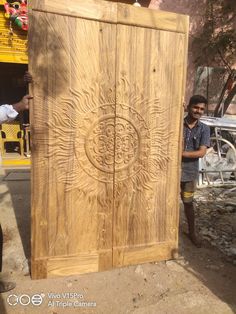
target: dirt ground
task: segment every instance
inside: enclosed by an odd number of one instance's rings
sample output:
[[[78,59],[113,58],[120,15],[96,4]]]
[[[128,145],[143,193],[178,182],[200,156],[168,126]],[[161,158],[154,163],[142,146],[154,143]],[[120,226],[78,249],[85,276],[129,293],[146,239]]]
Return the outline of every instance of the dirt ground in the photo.
[[[2,278],[15,281],[17,286],[14,290],[0,295],[0,314],[11,313],[49,313],[53,314],[66,313],[105,313],[166,314],[202,314],[221,314],[236,313],[236,266],[226,260],[224,255],[207,242],[203,242],[203,247],[199,249],[192,246],[187,237],[183,235],[182,216],[180,228],[179,258],[173,261],[150,263],[103,272],[54,279],[40,280],[31,280],[28,268],[28,259],[30,255],[30,184],[28,171],[23,170],[16,172],[2,173],[0,184],[0,200],[1,222],[5,237],[4,250],[3,273]]]

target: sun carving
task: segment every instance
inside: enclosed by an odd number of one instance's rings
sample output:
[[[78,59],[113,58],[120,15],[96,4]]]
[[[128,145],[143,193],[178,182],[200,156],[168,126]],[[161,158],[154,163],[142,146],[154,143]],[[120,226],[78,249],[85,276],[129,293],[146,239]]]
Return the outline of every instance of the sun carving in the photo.
[[[55,104],[49,124],[50,143],[48,149],[48,154],[53,160],[53,166],[58,179],[66,184],[66,189],[70,190],[78,188],[87,193],[98,192],[98,185],[93,185],[95,181],[106,184],[116,184],[128,182],[139,187],[147,188],[150,182],[159,180],[159,174],[164,172],[169,161],[168,154],[168,147],[162,144],[167,142],[170,135],[169,127],[165,120],[167,110],[161,109],[158,99],[150,100],[134,97],[134,107],[118,101],[100,98],[98,105],[95,100],[91,101],[94,90],[90,90],[79,92],[71,90],[72,97],[60,101]],[[141,112],[136,109],[135,104],[143,102]],[[148,111],[148,119],[144,117]]]

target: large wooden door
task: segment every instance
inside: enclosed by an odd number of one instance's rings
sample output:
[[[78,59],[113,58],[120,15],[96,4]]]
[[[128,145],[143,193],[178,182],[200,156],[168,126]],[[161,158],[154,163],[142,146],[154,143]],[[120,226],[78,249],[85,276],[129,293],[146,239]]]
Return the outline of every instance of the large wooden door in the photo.
[[[32,278],[41,278],[104,270],[113,267],[170,258],[177,247],[178,219],[179,144],[181,137],[182,102],[185,80],[188,18],[184,16],[104,1],[91,1],[69,0],[64,8],[64,1],[35,0],[30,2],[32,7],[30,22],[29,44],[30,48],[30,69],[34,78],[33,88],[34,104],[31,111],[32,151]]]

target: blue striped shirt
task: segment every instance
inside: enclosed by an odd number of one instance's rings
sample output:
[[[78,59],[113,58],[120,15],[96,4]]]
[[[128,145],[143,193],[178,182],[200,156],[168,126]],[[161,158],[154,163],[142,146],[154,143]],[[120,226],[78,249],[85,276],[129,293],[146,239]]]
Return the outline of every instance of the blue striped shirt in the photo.
[[[199,121],[196,124],[192,129],[189,128],[185,117],[184,122],[184,131],[183,129],[184,135],[183,133],[184,139],[184,150],[187,151],[194,151],[199,150],[200,146],[204,146],[209,147],[210,145],[210,130],[209,126],[208,126],[203,123]],[[186,182],[196,180],[198,176],[199,167],[198,162],[199,162],[199,158],[191,158],[183,157],[182,160],[182,169],[181,182]]]

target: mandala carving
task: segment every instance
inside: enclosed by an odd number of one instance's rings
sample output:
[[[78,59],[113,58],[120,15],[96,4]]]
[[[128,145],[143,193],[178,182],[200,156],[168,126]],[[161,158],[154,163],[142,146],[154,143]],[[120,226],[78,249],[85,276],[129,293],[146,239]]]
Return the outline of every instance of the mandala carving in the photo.
[[[140,169],[139,160],[139,156],[140,152],[149,150],[148,149],[147,141],[141,141],[142,136],[147,136],[149,132],[144,120],[140,117],[138,113],[133,111],[129,106],[122,105],[123,116],[112,113],[114,106],[110,104],[106,104],[87,114],[84,120],[85,122],[79,130],[78,139],[78,147],[82,147],[84,149],[79,149],[77,156],[79,163],[86,173],[100,181],[111,182],[114,178],[114,173],[117,173],[117,180],[121,181],[135,174]],[[139,122],[139,126],[142,119],[142,129],[138,129],[135,125]],[[87,121],[94,121],[91,126],[88,127]],[[102,111],[101,118],[97,119],[97,114]],[[87,131],[82,135],[83,130]]]
[[[114,162],[116,171],[120,171],[128,167],[138,158],[139,142],[139,137],[138,132],[131,122],[121,117],[109,116],[105,116],[98,121],[92,128],[89,132],[86,140],[85,147],[86,153],[92,165],[102,171],[107,172],[114,173]]]

